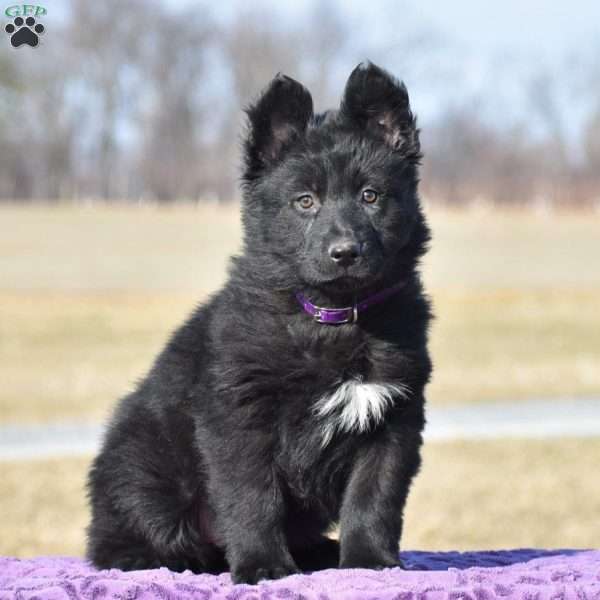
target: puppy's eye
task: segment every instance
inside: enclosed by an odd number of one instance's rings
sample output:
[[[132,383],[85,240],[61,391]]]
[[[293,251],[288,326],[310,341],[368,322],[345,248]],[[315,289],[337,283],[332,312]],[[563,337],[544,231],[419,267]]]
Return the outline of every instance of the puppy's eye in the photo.
[[[307,210],[313,207],[314,205],[314,200],[312,196],[307,194],[301,196],[297,199],[297,203],[299,207],[305,210]]]
[[[367,189],[362,192],[362,200],[367,203],[369,204],[373,204],[377,201],[379,196],[378,193],[371,189]]]

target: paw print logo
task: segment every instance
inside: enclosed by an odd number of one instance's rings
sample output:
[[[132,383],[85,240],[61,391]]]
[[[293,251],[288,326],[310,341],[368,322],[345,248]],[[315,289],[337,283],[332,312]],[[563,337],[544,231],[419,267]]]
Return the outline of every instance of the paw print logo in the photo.
[[[13,21],[5,26],[6,33],[10,35],[10,39],[12,46],[16,48],[23,45],[28,45],[35,48],[39,42],[39,35],[45,31],[44,26],[40,23],[36,24],[36,20],[31,16],[24,19],[18,15]]]

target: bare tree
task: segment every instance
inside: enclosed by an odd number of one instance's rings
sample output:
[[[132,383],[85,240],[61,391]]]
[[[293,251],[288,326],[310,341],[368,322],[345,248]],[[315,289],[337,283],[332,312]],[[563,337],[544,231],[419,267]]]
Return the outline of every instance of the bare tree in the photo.
[[[71,22],[69,37],[72,50],[80,59],[80,67],[77,72],[79,91],[79,105],[86,108],[81,111],[84,120],[81,124],[80,136],[89,140],[89,145],[81,150],[87,163],[85,167],[90,192],[105,198],[114,198],[122,192],[117,183],[123,176],[124,161],[121,153],[120,134],[123,126],[131,117],[132,99],[137,100],[139,79],[137,75],[138,61],[145,38],[140,32],[139,15],[160,11],[160,5],[154,1],[131,0],[125,3],[115,0],[105,0],[101,2],[89,2],[85,0],[71,0]]]
[[[161,201],[182,198],[198,198],[206,187],[203,180],[206,169],[204,157],[208,150],[203,141],[202,129],[205,116],[202,96],[206,86],[205,68],[207,45],[211,38],[211,25],[205,15],[200,19],[179,14],[163,14],[159,23],[148,34],[144,66],[146,81],[150,91],[149,104],[141,118],[141,125],[143,133],[140,173],[144,183],[144,191]]]
[[[600,64],[598,51],[578,51],[575,71],[563,65],[520,71],[527,111],[518,116],[502,113],[502,96],[497,88],[475,92],[471,98],[458,95],[460,73],[451,59],[458,50],[453,43],[419,21],[419,13],[406,4],[402,8],[403,21],[378,22],[376,37],[369,23],[352,23],[333,0],[313,1],[294,13],[295,18],[277,18],[274,14],[251,6],[217,23],[201,3],[181,10],[163,0],[97,1],[69,0],[66,23],[52,26],[52,41],[34,51],[0,54],[0,198],[102,197],[109,199],[233,199],[237,194],[239,135],[244,119],[243,109],[278,71],[299,79],[311,89],[317,110],[336,105],[347,73],[358,61],[370,58],[406,79],[411,89],[426,90],[439,100],[438,116],[420,124],[425,155],[424,186],[425,194],[445,202],[462,203],[481,197],[497,203],[524,203],[540,197],[551,203],[587,203],[600,197]],[[568,110],[574,105],[583,125],[581,135],[574,129]],[[390,0],[383,14],[396,14],[399,8]]]

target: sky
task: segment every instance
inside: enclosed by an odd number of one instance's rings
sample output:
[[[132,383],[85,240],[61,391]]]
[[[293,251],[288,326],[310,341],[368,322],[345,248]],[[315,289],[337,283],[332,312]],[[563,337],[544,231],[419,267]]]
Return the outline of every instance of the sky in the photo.
[[[369,42],[373,50],[370,56],[356,56],[355,61],[369,58],[388,68],[407,82],[419,113],[427,119],[435,117],[441,94],[456,94],[457,105],[467,97],[486,96],[489,113],[510,115],[527,114],[530,90],[524,88],[532,73],[544,72],[551,78],[561,79],[565,70],[572,79],[565,83],[560,103],[564,112],[570,111],[575,125],[567,135],[576,135],[581,115],[586,113],[586,106],[578,106],[571,89],[576,78],[581,54],[591,55],[595,46],[600,57],[600,2],[588,0],[555,1],[551,0],[505,0],[498,2],[463,0],[442,1],[436,0],[334,0],[347,26],[360,42]],[[252,4],[276,15],[281,23],[291,22],[306,13],[308,2],[255,0]],[[229,0],[214,5],[213,14],[218,19],[229,19],[247,6],[247,0]],[[420,32],[426,32],[431,39],[424,51],[418,43],[410,56],[404,56],[413,37]],[[191,0],[164,0],[175,6],[186,5],[193,9],[198,3]],[[488,90],[497,88],[496,106]]]
[[[397,30],[400,34],[405,30],[406,18],[411,23],[421,22],[474,51],[486,53],[530,53],[550,60],[559,59],[573,49],[575,45],[590,43],[600,37],[600,2],[589,0],[554,1],[550,0],[505,0],[498,2],[463,0],[444,1],[440,0],[389,1],[383,0],[334,0],[341,12],[359,31],[361,23],[379,23],[379,29]],[[267,0],[254,0],[252,5],[261,7],[280,16],[282,20],[293,19],[305,10],[309,2],[298,2]],[[248,6],[247,0],[223,0],[217,3],[210,3],[211,10],[216,17],[227,18]],[[66,0],[45,0],[40,2],[53,14],[64,16]],[[175,8],[185,7],[194,10],[200,3],[196,0],[162,0]],[[17,4],[16,0],[3,0],[2,5]]]
[[[587,0],[554,1],[550,0],[504,0],[500,2],[457,0],[450,2],[436,2],[432,0],[421,0],[415,7],[421,16],[439,28],[455,37],[472,49],[481,49],[487,52],[518,52],[529,53],[550,59],[558,59],[573,49],[573,45],[592,39],[600,34],[600,3]]]
[[[585,0],[554,1],[550,0],[505,0],[498,2],[463,0],[442,1],[438,0],[391,1],[337,0],[336,3],[342,14],[359,27],[361,22],[386,24],[390,28],[403,32],[406,18],[412,23],[421,22],[471,49],[488,53],[519,52],[530,53],[555,59],[572,49],[573,45],[592,41],[594,37],[600,37],[600,2]],[[291,18],[306,9],[307,2],[292,2],[256,0],[252,5],[259,5],[280,15],[284,19]],[[213,6],[215,13],[227,16],[247,6],[247,0],[229,0]],[[194,0],[164,0],[170,4],[194,6]]]

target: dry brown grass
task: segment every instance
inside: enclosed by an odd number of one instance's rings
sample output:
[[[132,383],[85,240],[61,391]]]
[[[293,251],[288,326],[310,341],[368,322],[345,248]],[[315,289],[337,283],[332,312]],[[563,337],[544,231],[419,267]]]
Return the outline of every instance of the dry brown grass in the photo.
[[[224,279],[227,257],[239,249],[241,236],[237,206],[218,207],[211,205],[192,206],[184,204],[164,207],[116,205],[97,205],[86,207],[67,205],[0,206],[2,233],[0,237],[0,289],[30,292],[40,290],[59,292],[100,290],[159,291],[189,292],[198,296],[216,289]],[[600,272],[593,259],[600,254],[600,213],[572,213],[538,214],[523,210],[477,210],[455,211],[432,208],[427,210],[434,236],[430,252],[425,259],[425,278],[428,288],[434,290],[461,290],[600,289]]]
[[[600,536],[600,481],[597,475],[600,439],[531,441],[505,439],[501,441],[472,441],[432,444],[426,447],[423,468],[408,502],[406,532],[403,544],[405,548],[438,549],[486,549],[520,547],[559,547],[588,548],[597,547]]]
[[[33,295],[0,293],[0,302],[3,308],[0,317],[0,367],[2,419],[15,422],[43,421],[76,418],[91,420],[102,419],[118,397],[128,391],[148,369],[155,354],[165,342],[169,332],[193,306],[190,296],[155,294],[111,293],[105,294],[50,294],[41,292]]]
[[[237,208],[193,207],[187,205],[165,208],[42,206],[0,207],[0,382],[0,421],[27,421],[72,418],[103,418],[110,406],[144,374],[169,333],[195,305],[223,282],[228,255],[241,246]],[[595,268],[593,257],[600,255],[600,216],[579,214],[537,215],[526,212],[458,212],[434,210],[430,212],[435,238],[424,266],[424,278],[433,298],[436,318],[431,334],[436,373],[428,394],[434,404],[545,396],[600,394],[600,269]]]
[[[166,208],[35,206],[0,208],[0,421],[35,421],[68,418],[103,419],[117,397],[127,391],[146,370],[169,333],[195,305],[225,280],[226,257],[241,245],[237,209],[181,206]],[[435,241],[424,265],[424,278],[432,296],[437,317],[432,330],[432,348],[436,369],[428,394],[432,403],[600,393],[600,271],[593,262],[600,253],[600,215],[581,214],[537,215],[525,212],[457,212],[431,210]],[[600,491],[597,474],[599,440],[509,441],[430,444],[425,451],[424,467],[408,503],[404,548],[463,549],[526,546],[594,546],[600,538]],[[0,513],[3,517],[0,553],[21,556],[53,553],[82,554],[87,517],[83,486],[88,459],[0,463]]]
[[[449,293],[440,292],[432,294],[437,318],[432,328],[431,349],[435,364],[433,380],[428,390],[428,397],[433,404],[476,402],[491,400],[516,400],[529,398],[592,395],[600,395],[600,290],[521,290],[501,291],[468,291]]]
[[[224,279],[228,256],[238,250],[240,243],[240,231],[237,207],[220,208],[210,205],[197,208],[189,205],[161,206],[97,205],[89,207],[66,205],[25,205],[21,206],[0,206],[0,221],[2,228],[0,239],[0,289],[7,291],[21,291],[30,294],[41,291],[63,294],[74,292],[142,292],[149,294],[160,292],[184,292],[201,296],[217,288]]]
[[[192,309],[195,299],[187,294],[146,294],[124,293],[92,294],[0,293],[0,382],[1,421],[23,422],[75,418],[94,420],[104,418],[118,397],[128,391],[147,370],[170,332]],[[433,298],[437,315],[432,331],[432,350],[435,363],[434,378],[428,390],[429,401],[434,405],[441,404],[547,396],[598,394],[600,390],[600,359],[598,330],[600,293],[570,291],[547,293],[539,292],[436,293]]]
[[[433,234],[431,250],[425,260],[425,278],[429,288],[433,290],[467,291],[498,290],[522,292],[532,290],[600,290],[600,270],[595,265],[593,257],[600,254],[600,212],[589,213],[584,212],[538,213],[523,209],[503,210],[490,208],[461,211],[452,211],[436,208],[429,211]]]
[[[600,538],[600,484],[597,475],[597,460],[600,455],[600,440],[517,441],[507,440],[503,442],[465,442],[430,444],[425,447],[423,468],[409,498],[403,542],[404,549],[483,549],[519,547],[594,547]],[[50,554],[82,555],[84,549],[84,530],[89,516],[84,495],[84,483],[88,459],[69,459],[30,462],[0,463],[2,531],[0,538],[0,553],[22,557]]]

